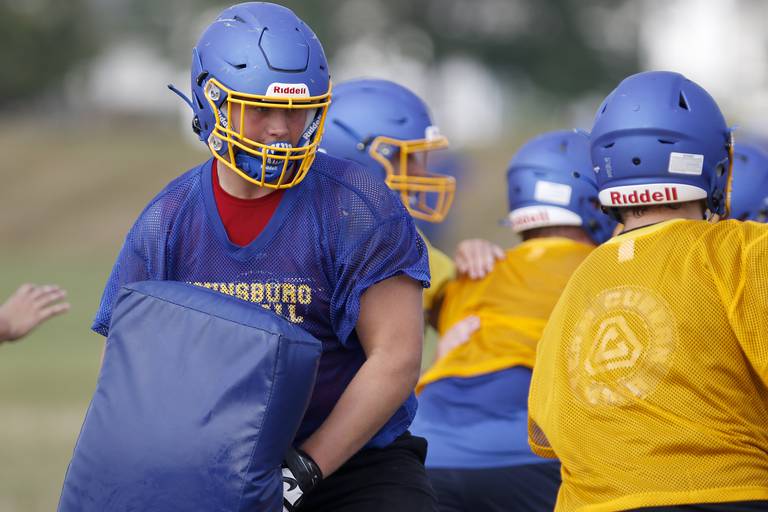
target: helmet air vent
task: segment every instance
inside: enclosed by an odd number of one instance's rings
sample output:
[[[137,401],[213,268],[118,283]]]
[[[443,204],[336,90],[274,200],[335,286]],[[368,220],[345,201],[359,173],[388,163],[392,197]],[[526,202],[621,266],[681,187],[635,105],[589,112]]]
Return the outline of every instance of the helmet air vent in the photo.
[[[678,106],[687,111],[691,111],[687,100],[683,92],[681,91],[680,90],[678,101]]]
[[[724,176],[726,172],[726,168],[725,167],[722,163],[717,165],[715,171],[717,176],[720,177]]]

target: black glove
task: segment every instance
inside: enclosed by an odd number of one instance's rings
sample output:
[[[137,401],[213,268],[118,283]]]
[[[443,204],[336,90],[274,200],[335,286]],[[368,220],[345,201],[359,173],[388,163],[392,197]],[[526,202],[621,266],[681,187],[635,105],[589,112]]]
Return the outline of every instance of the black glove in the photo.
[[[301,504],[303,496],[319,484],[323,477],[322,473],[319,467],[313,459],[303,451],[299,449],[289,449],[282,466],[283,494],[283,512],[292,512],[297,509]]]

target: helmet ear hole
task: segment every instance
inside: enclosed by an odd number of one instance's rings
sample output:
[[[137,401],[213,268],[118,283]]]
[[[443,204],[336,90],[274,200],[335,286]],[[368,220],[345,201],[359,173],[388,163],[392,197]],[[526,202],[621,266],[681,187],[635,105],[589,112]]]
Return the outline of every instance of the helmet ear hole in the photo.
[[[640,165],[641,164],[641,160],[639,157],[635,157],[632,159],[632,163],[636,166]]]
[[[578,179],[579,177],[580,179],[581,175],[578,171],[573,171],[572,173],[573,177]]]

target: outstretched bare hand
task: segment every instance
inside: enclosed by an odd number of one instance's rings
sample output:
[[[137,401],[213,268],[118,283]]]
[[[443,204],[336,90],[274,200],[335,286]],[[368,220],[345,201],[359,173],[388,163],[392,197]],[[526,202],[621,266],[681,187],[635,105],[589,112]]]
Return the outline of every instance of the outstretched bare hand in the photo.
[[[45,285],[23,284],[0,306],[0,342],[16,340],[25,336],[39,324],[54,316],[61,314],[69,310],[70,304],[62,301],[66,296],[66,291],[55,285]]]

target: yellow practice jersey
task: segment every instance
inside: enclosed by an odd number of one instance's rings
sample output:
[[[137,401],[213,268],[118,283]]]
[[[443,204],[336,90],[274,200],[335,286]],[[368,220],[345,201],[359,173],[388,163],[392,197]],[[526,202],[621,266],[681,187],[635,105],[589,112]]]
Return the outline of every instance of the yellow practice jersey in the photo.
[[[445,284],[455,277],[456,272],[454,263],[447,255],[432,245],[423,234],[419,232],[426,245],[428,250],[429,266],[431,278],[431,286],[423,291],[423,299],[424,309],[427,311],[433,307],[437,298],[442,292]]]
[[[458,279],[446,285],[439,320],[438,330],[441,335],[457,322],[470,315],[477,315],[480,320],[480,326],[466,343],[456,347],[425,373],[419,383],[418,390],[429,383],[447,377],[469,377],[517,366],[533,367],[537,343],[548,317],[571,274],[589,253],[593,246],[558,237],[531,239],[508,251],[504,260],[496,262],[492,271],[483,280]]]
[[[553,312],[539,344],[529,399],[529,441],[536,454],[560,458],[563,478],[558,497],[557,511],[610,511],[677,504],[768,500],[768,245],[768,225],[727,221],[715,224],[678,219],[634,230],[612,239],[596,249],[575,272]]]

